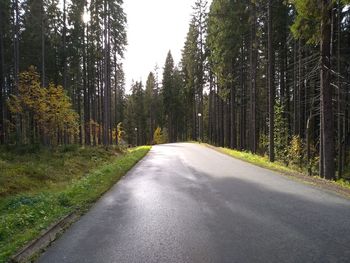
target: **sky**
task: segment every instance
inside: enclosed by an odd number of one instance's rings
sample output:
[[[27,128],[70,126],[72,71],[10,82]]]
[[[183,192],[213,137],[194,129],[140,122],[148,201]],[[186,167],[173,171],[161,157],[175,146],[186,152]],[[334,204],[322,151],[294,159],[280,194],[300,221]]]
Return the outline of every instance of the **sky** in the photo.
[[[160,68],[159,74],[164,66],[167,53],[170,49],[176,64],[181,60],[181,51],[183,47],[187,33],[192,12],[192,7],[196,0],[124,0],[124,10],[127,16],[128,22],[127,32],[128,38],[128,44],[124,62],[124,69],[126,77],[126,91],[130,90],[132,80],[146,82],[149,72],[154,70],[156,65]]]

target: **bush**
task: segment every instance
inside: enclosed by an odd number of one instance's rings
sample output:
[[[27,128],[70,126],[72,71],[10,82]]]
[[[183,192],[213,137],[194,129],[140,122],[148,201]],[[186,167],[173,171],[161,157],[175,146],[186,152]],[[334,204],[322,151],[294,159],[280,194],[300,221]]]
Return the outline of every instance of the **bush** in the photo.
[[[291,142],[290,141],[290,146],[288,150],[288,154],[289,162],[294,165],[298,166],[302,166],[301,165],[303,154],[303,143],[300,137],[298,136],[293,136]]]
[[[155,141],[152,143],[157,144],[163,144],[167,142],[168,140],[168,134],[166,129],[163,129],[163,130],[159,127],[158,126],[154,133],[153,140]]]

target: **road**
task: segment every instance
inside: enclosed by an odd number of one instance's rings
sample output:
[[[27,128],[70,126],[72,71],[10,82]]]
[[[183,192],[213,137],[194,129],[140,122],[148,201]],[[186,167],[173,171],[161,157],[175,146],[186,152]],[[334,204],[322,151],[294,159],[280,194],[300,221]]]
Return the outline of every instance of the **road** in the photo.
[[[350,262],[350,200],[342,198],[334,194],[287,178],[265,169],[260,168],[232,158],[200,145],[190,144],[170,144],[153,147],[149,154],[117,184],[95,204],[93,208],[76,223],[40,257],[39,262],[61,263],[72,262],[202,262]]]

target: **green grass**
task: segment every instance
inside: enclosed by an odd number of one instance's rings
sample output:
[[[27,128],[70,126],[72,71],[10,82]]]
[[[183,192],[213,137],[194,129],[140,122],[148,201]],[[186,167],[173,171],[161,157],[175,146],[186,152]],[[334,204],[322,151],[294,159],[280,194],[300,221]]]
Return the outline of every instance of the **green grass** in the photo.
[[[44,188],[58,187],[61,185],[66,185],[70,180],[82,178],[87,172],[111,161],[118,155],[123,153],[117,148],[110,148],[106,149],[101,147],[87,147],[83,148],[76,146],[61,147],[54,150],[46,149],[42,149],[31,146],[13,148],[4,146],[0,148],[0,198],[11,196],[21,193],[28,192],[39,191]]]
[[[0,200],[0,262],[6,262],[10,256],[29,241],[35,238],[45,229],[57,220],[74,211],[83,212],[106,191],[113,185],[149,151],[151,147],[140,147],[129,150],[125,153],[118,153],[112,150],[96,149],[79,149],[70,151],[62,150],[52,153],[45,150],[38,153],[26,153],[16,156],[16,151],[3,153],[0,159],[5,172],[0,175],[2,179],[9,180],[11,175],[15,176],[15,180],[20,185],[14,188],[12,183],[5,183],[5,189],[1,186],[2,196]],[[9,170],[5,168],[13,167],[19,174]],[[28,165],[28,172],[25,165]]]
[[[287,172],[287,173],[296,172],[296,171],[278,162],[270,162],[267,157],[258,155],[252,154],[248,152],[243,152],[235,150],[224,148],[219,148],[219,150],[233,157],[250,163],[261,167],[276,171]]]
[[[282,163],[278,162],[270,162],[266,156],[262,156],[254,154],[247,152],[243,152],[226,148],[219,147],[215,147],[207,144],[209,147],[217,149],[217,150],[235,158],[242,160],[260,167],[269,169],[278,172],[291,176],[298,174],[301,175],[308,176],[302,172],[298,167],[291,166],[287,166]],[[333,183],[338,185],[342,187],[348,188],[350,189],[350,182],[343,179],[341,179],[334,182],[328,182]],[[323,180],[319,177],[313,177],[316,179]]]

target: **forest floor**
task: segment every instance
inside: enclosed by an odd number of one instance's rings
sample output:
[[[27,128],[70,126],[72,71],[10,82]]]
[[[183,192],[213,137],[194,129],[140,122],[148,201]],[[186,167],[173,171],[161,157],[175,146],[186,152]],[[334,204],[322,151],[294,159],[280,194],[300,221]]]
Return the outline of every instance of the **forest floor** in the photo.
[[[309,176],[297,167],[291,166],[287,166],[282,163],[278,162],[273,163],[269,161],[267,157],[258,155],[252,154],[248,152],[243,152],[226,148],[218,147],[208,144],[202,144],[215,150],[230,156],[234,158],[242,160],[258,166],[264,168],[272,170],[296,180],[301,181],[307,184],[313,185],[317,187],[337,193],[343,196],[350,197],[350,182],[346,180],[328,181],[330,180],[323,179],[318,176]]]
[[[141,159],[146,155],[151,147],[140,147],[127,150],[112,148],[67,146],[55,149],[38,149],[34,147],[13,148],[5,147],[0,147],[0,254],[0,262],[6,262],[10,256],[29,241],[35,238],[45,229],[61,218],[75,211],[83,213],[105,192],[113,185],[130,169]]]

